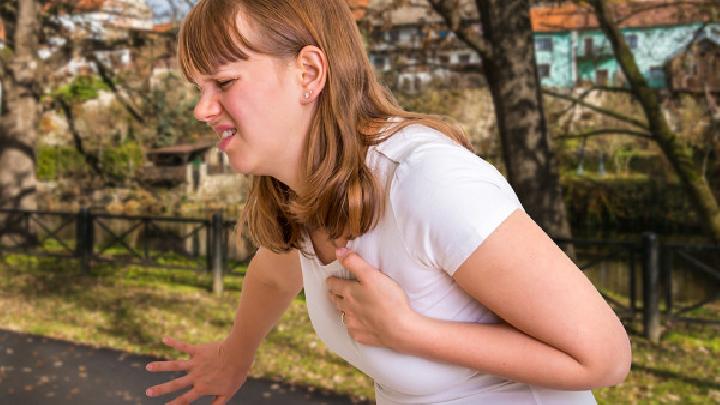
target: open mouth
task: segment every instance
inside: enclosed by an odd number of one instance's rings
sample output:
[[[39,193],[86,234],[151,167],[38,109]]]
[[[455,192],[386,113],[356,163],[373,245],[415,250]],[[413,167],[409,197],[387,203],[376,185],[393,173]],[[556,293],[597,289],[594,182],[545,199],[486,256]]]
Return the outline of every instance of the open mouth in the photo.
[[[234,129],[228,129],[222,132],[222,138],[218,143],[218,148],[223,151],[226,149],[229,144],[236,133],[236,129],[232,128]]]

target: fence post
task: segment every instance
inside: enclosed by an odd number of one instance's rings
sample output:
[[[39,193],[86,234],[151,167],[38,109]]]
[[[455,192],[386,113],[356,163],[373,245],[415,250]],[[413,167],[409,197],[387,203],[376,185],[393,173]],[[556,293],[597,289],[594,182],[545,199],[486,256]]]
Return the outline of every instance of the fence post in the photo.
[[[660,329],[659,308],[658,304],[659,298],[659,244],[655,233],[647,232],[643,234],[644,254],[645,257],[643,269],[643,330],[644,336],[653,342],[658,342],[660,337],[661,330]]]
[[[94,239],[93,224],[92,214],[88,208],[81,208],[78,213],[76,225],[76,256],[80,258],[81,270],[85,273],[90,273],[90,256],[92,256]]]
[[[673,312],[673,293],[672,270],[674,257],[672,248],[665,248],[662,255],[663,261],[663,265],[662,267],[664,280],[665,304],[665,312],[667,317],[671,319]]]
[[[212,271],[213,285],[212,289],[216,296],[221,296],[223,292],[224,256],[224,223],[222,213],[215,213],[212,217],[211,231],[212,233],[212,249]]]
[[[630,254],[629,282],[630,296],[630,308],[633,319],[637,312],[637,280],[636,261],[635,246]]]
[[[205,247],[206,269],[206,274],[210,274],[212,270],[213,244],[213,225],[212,220],[208,223],[207,223],[205,235]]]

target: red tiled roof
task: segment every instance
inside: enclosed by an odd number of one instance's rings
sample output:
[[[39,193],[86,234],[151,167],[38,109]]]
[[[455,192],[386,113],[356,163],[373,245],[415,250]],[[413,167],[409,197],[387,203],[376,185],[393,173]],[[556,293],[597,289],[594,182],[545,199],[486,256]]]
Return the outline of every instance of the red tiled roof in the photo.
[[[104,4],[104,0],[77,0],[76,2],[75,9],[77,10],[90,11],[101,10]]]
[[[85,12],[102,10],[104,5],[104,0],[50,0],[45,2],[42,8],[43,12],[47,13],[50,10],[56,8],[63,10],[69,10],[72,12]]]
[[[152,30],[153,32],[162,33],[166,33],[172,31],[172,29],[176,26],[171,22],[163,22],[165,23],[160,23],[154,24]]]
[[[369,0],[346,0],[351,8],[353,15],[356,21],[362,19],[366,13],[369,4]]]
[[[700,0],[691,0],[679,3],[668,0],[636,1],[619,1],[611,6],[615,15],[622,28],[637,27],[647,27],[684,24],[695,22],[708,21],[708,15],[703,12]],[[556,6],[532,7],[531,12],[531,19],[534,32],[556,32],[589,29],[597,29],[599,25],[592,9],[588,6],[567,2]]]

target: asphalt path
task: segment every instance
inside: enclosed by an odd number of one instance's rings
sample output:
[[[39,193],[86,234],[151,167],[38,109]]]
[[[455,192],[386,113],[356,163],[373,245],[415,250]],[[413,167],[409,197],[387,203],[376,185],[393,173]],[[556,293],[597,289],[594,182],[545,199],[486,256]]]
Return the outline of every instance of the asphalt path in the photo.
[[[144,368],[147,363],[157,359],[147,356],[136,355],[110,349],[96,348],[34,335],[23,334],[0,329],[0,405],[94,405],[163,404],[176,396],[171,395],[149,398],[144,395],[145,388],[185,374],[180,372],[170,373],[149,373]],[[354,403],[347,397],[320,392],[311,388],[294,386],[286,383],[260,379],[249,379],[228,404],[261,404],[265,405],[284,404],[344,405]],[[211,399],[206,397],[192,404],[211,404]]]

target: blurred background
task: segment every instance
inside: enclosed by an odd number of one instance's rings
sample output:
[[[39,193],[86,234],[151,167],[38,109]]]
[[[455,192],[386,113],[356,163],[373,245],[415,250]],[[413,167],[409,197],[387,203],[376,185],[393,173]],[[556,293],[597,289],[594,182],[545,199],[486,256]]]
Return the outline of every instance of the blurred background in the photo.
[[[405,109],[443,115],[463,127],[479,156],[494,164],[508,178],[530,216],[545,229],[589,277],[628,327],[634,346],[633,372],[622,386],[595,391],[600,403],[720,403],[720,207],[720,4],[717,0],[573,1],[465,0],[348,0],[376,74]],[[0,0],[0,272],[0,328],[152,355],[172,356],[159,342],[161,334],[176,331],[191,341],[222,338],[230,326],[246,265],[255,247],[235,224],[247,196],[249,177],[232,172],[213,132],[192,117],[197,90],[182,78],[175,55],[178,27],[194,0]],[[372,400],[372,382],[329,353],[311,331],[301,295],[260,351],[254,374],[341,393],[354,400]],[[0,397],[23,390],[4,386],[0,367]]]

